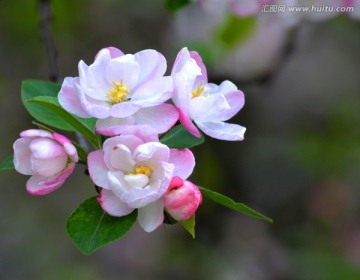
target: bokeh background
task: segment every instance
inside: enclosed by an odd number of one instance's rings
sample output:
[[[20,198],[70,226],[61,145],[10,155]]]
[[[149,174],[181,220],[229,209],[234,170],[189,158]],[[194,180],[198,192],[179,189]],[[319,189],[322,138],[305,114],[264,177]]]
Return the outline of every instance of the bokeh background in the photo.
[[[247,217],[206,200],[197,212],[196,240],[178,226],[162,226],[152,233],[144,233],[137,224],[128,235],[89,256],[80,253],[66,234],[65,225],[67,217],[82,201],[96,194],[81,165],[61,189],[45,197],[32,197],[25,192],[26,177],[11,171],[1,171],[0,176],[0,279],[54,280],[141,279],[279,280],[284,279],[315,280],[360,279],[360,20],[345,14],[319,18],[296,14],[262,13],[241,17],[220,3],[193,3],[172,14],[166,8],[165,1],[129,0],[52,0],[52,31],[59,53],[59,65],[63,76],[77,76],[77,63],[82,59],[90,65],[98,49],[113,45],[130,54],[151,47],[166,55],[169,70],[178,52],[184,46],[200,52],[208,66],[209,80],[217,83],[230,78],[246,95],[246,105],[232,121],[248,128],[244,142],[226,142],[207,138],[205,144],[194,149],[197,162],[196,170],[191,179],[198,184],[223,193],[275,219],[273,224]],[[0,162],[12,153],[12,144],[18,137],[19,132],[32,126],[31,119],[20,101],[21,81],[25,79],[49,79],[49,69],[45,48],[40,36],[40,20],[38,0],[0,0]]]

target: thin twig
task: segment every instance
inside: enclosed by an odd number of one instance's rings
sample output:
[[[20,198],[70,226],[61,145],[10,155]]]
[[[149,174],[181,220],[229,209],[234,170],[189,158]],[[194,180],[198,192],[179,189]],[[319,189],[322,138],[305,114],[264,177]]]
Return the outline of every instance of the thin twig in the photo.
[[[58,53],[51,31],[51,24],[52,20],[51,9],[51,0],[40,0],[39,6],[41,19],[40,22],[40,26],[41,38],[44,44],[46,51],[48,59],[49,67],[49,80],[56,82],[61,82],[62,78],[58,64]]]
[[[49,80],[56,82],[62,82],[62,78],[60,70],[58,63],[58,51],[54,40],[52,35],[51,28],[52,17],[51,10],[51,0],[40,0],[39,4],[40,16],[41,20],[40,21],[40,35],[45,47],[48,59],[49,67]],[[89,151],[89,146],[87,142],[83,136],[79,132],[75,132],[76,137],[79,144],[85,151]]]

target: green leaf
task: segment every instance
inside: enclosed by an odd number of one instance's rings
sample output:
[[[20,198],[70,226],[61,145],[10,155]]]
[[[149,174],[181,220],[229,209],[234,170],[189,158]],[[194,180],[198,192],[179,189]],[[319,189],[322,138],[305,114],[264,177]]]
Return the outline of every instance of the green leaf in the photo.
[[[164,0],[164,4],[167,9],[169,12],[174,13],[183,8],[191,3],[191,0]]]
[[[104,212],[100,206],[96,201],[97,197],[92,197],[84,202],[72,213],[67,222],[67,230],[68,234],[79,250],[85,254],[90,254],[109,243],[126,235],[134,224],[137,218],[137,211],[135,210],[129,215],[122,217],[113,217]]]
[[[58,92],[60,91],[61,85],[57,83],[53,83],[49,82],[34,80],[26,80],[22,82],[21,94],[22,102],[29,113],[37,120],[51,126],[55,127],[59,129],[70,131],[76,131],[76,129],[61,117],[50,109],[35,103],[30,103],[26,102],[27,100],[38,97],[43,96],[47,96],[57,98]],[[85,119],[80,118],[73,116],[80,121],[91,130],[94,131],[95,127],[96,119],[93,118]]]
[[[195,215],[191,216],[188,220],[183,221],[179,221],[179,222],[190,234],[194,239],[195,237]]]
[[[201,138],[198,138],[194,136],[190,133],[181,125],[177,125],[172,129],[164,135],[161,137],[160,142],[172,148],[180,149],[189,148],[202,144],[205,140],[204,136],[201,133]]]
[[[212,200],[217,203],[222,205],[226,207],[242,213],[256,218],[262,219],[271,223],[273,222],[273,220],[254,210],[242,203],[238,203],[227,197],[223,195],[205,188],[204,187],[200,187],[198,186],[203,196],[204,196]]]
[[[232,14],[230,14],[227,19],[224,25],[219,31],[218,35],[220,42],[228,48],[232,48],[238,45],[247,39],[251,35],[255,28],[256,18],[254,17],[248,17],[242,18]]]
[[[70,125],[77,131],[82,134],[85,138],[95,145],[98,149],[100,146],[98,137],[95,134],[87,125],[82,122],[83,119],[78,118],[66,111],[58,104],[57,98],[53,97],[45,96],[39,96],[41,97],[36,97],[26,101],[29,102],[38,104],[51,110],[59,116]]]
[[[13,159],[13,155],[11,155],[7,157],[0,165],[0,170],[5,170],[12,169],[16,168],[14,166]]]
[[[55,131],[51,129],[40,123],[33,121],[32,120],[32,124],[36,125],[39,129],[47,131],[51,133],[55,133]]]

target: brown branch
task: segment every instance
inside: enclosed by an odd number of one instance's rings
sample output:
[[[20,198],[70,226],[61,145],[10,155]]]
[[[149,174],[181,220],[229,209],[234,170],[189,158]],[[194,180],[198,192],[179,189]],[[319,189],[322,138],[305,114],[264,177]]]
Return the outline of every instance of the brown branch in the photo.
[[[58,53],[51,31],[51,24],[52,20],[51,11],[51,0],[40,0],[39,4],[40,16],[40,35],[45,47],[48,59],[49,67],[49,80],[56,82],[62,82],[62,78],[58,64]]]
[[[62,83],[62,78],[59,67],[58,62],[58,51],[54,40],[52,35],[51,28],[52,19],[51,10],[51,0],[39,0],[40,24],[40,32],[41,38],[46,50],[49,66],[49,79],[54,82]],[[89,146],[87,142],[83,136],[79,132],[75,132],[77,140],[80,145],[84,150],[89,151]]]

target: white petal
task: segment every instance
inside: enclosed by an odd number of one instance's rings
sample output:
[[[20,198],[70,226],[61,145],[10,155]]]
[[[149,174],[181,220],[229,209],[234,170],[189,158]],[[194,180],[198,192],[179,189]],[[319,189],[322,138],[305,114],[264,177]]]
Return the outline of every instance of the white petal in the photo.
[[[222,140],[236,141],[240,141],[244,139],[244,134],[246,130],[246,128],[236,124],[230,124],[223,122],[206,122],[202,123],[198,122],[200,123],[196,123],[201,130],[206,134],[214,138]]]
[[[140,138],[134,135],[120,135],[122,136],[118,136],[110,138],[105,141],[103,145],[103,149],[105,152],[105,154],[110,154],[114,148],[118,145],[123,145],[125,146],[133,153],[138,146],[144,143],[144,141]]]
[[[125,86],[131,90],[135,87],[139,79],[140,71],[140,67],[138,62],[134,61],[134,56],[129,54],[122,56],[111,60],[108,65],[106,74],[108,83],[111,85],[114,82],[118,82],[122,81]]]
[[[148,125],[157,131],[158,134],[164,133],[171,129],[175,124],[178,120],[179,114],[175,107],[169,104],[160,104],[160,105],[152,107],[147,108],[143,108],[133,115],[135,120],[135,125]]]
[[[217,94],[215,95],[211,95],[207,97],[203,96],[200,96],[192,99],[190,103],[190,115],[192,119],[196,122],[215,122],[220,121],[223,117],[223,115],[227,113],[231,108],[227,102],[226,98],[223,95]]]
[[[165,57],[160,53],[154,50],[148,49],[149,50],[144,50],[139,52],[134,55],[135,56],[135,60],[139,63],[140,67],[140,73],[139,82],[140,84],[149,80],[154,79],[154,78],[163,76],[166,70],[167,65]]]
[[[21,138],[17,140],[16,140],[13,146],[14,152],[14,164],[16,171],[17,171],[22,174],[27,175],[32,175],[33,173],[30,162],[31,152],[29,145],[32,140],[33,139],[27,138]]]
[[[100,196],[98,199],[98,201],[105,212],[112,216],[117,216],[119,217],[127,215],[131,213],[134,209],[130,207],[125,203],[118,198],[113,192],[109,190],[103,189],[101,192]]]
[[[135,174],[133,175],[126,175],[125,174],[124,179],[129,186],[132,187],[142,188],[146,186],[149,182],[149,177],[143,174]]]
[[[141,227],[147,232],[151,232],[155,230],[156,228],[162,224],[164,218],[163,211],[164,207],[162,198],[142,208],[138,209],[138,220]]]
[[[167,162],[168,162],[170,154],[170,149],[165,145],[158,142],[149,142],[151,143],[146,143],[138,146],[135,151],[134,154],[134,158],[137,162],[139,165],[144,164],[148,165],[149,166],[153,165],[156,167],[157,164],[162,161]]]
[[[96,185],[106,189],[109,189],[108,181],[107,177],[107,173],[109,169],[106,165],[104,159],[104,153],[101,149],[97,151],[92,151],[88,156],[88,165],[89,173],[91,178],[95,184]]]
[[[133,159],[132,156],[131,150],[123,144],[119,144],[115,146],[110,154],[110,157],[108,158],[110,162],[109,163],[113,169],[120,170],[125,172],[129,172],[133,171],[134,168],[133,168],[136,163]]]
[[[80,117],[84,118],[88,118],[92,117],[87,113],[89,112],[85,111],[81,103],[80,97],[79,96],[83,94],[79,88],[79,78],[66,77],[63,83],[60,91],[58,95],[58,99],[61,106],[67,111]]]
[[[68,160],[68,156],[65,151],[62,145],[61,145],[56,141],[52,139],[44,138],[40,138],[32,141],[29,146],[32,154],[30,159],[31,163],[31,168],[35,174],[47,177],[52,176],[63,170],[66,166]]]

